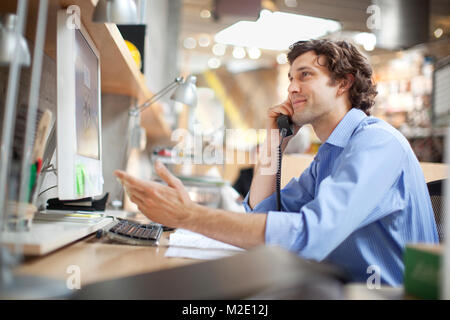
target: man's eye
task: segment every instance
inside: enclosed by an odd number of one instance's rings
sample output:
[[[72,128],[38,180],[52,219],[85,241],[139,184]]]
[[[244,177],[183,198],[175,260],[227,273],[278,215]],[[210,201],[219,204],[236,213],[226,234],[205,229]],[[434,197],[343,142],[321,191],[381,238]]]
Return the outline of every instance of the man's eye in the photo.
[[[309,75],[310,75],[310,73],[306,71],[304,71],[303,73],[302,71],[302,76],[305,77]]]

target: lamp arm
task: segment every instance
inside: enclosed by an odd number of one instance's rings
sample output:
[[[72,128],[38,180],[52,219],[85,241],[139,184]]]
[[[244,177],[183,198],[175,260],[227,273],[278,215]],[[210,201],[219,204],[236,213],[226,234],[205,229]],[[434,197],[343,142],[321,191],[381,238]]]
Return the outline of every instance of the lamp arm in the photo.
[[[165,87],[158,92],[142,104],[136,108],[134,108],[130,111],[130,115],[136,115],[140,113],[146,108],[158,100],[168,92],[172,89],[178,85],[183,81],[183,77],[177,77],[175,80]]]

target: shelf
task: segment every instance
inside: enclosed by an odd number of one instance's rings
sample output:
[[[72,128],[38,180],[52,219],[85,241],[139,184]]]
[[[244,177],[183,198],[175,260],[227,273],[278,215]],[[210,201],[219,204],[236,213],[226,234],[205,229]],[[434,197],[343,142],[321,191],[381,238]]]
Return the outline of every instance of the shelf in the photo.
[[[49,0],[49,6],[45,48],[45,53],[53,59],[56,59],[56,16],[57,10],[73,5],[79,6],[81,15],[81,21],[97,47],[100,53],[101,67],[101,77],[102,93],[108,93],[126,95],[136,98],[139,104],[151,97],[152,93],[147,88],[145,78],[136,65],[127,47],[123,38],[115,24],[103,24],[91,22],[91,19],[97,0]],[[161,111],[159,106],[157,104],[147,109],[145,114],[142,115],[146,123],[146,128],[151,128],[150,132],[146,132],[149,138],[162,137],[168,137],[170,134],[170,129],[162,117]],[[39,1],[29,1],[28,15],[26,33],[26,37],[33,42],[35,37],[36,24]],[[16,13],[16,0],[2,0],[0,3],[0,12]]]

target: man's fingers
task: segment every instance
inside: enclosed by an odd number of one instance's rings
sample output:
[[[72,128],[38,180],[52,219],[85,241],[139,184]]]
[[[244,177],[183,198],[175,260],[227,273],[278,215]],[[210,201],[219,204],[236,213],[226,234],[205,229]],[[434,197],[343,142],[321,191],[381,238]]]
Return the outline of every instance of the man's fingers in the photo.
[[[293,109],[288,106],[284,104],[283,104],[269,110],[269,116],[273,118],[280,116],[280,114],[283,114],[288,116],[292,116],[293,114]]]
[[[132,176],[121,170],[115,170],[114,173],[118,179],[119,179],[123,182],[121,183],[136,184],[141,184],[142,182],[143,181]]]
[[[130,196],[130,200],[137,205],[142,207],[146,205],[145,199],[144,199],[137,194],[131,194]]]
[[[166,182],[169,186],[174,188],[177,189],[184,187],[183,186],[180,180],[171,174],[167,168],[159,161],[156,161],[155,166],[156,173],[158,174],[160,178]]]
[[[147,188],[162,188],[165,186],[155,181],[145,181],[134,177],[120,170],[117,170],[113,172],[121,182],[125,188],[135,187],[133,188],[138,189],[144,190]]]

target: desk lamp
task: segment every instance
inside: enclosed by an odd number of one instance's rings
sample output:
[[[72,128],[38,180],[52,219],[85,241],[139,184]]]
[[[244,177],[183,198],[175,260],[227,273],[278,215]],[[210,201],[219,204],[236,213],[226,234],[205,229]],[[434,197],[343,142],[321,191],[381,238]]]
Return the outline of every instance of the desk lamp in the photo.
[[[0,24],[0,65],[5,66],[10,65],[13,60],[13,58],[19,51],[18,60],[18,64],[28,66],[30,65],[30,55],[27,43],[23,36],[20,33],[16,35],[17,21],[17,16],[14,14],[5,14],[1,17]]]
[[[178,77],[172,82],[149,99],[139,106],[130,110],[129,115],[137,115],[152,104],[157,101],[171,90],[176,87],[176,89],[170,98],[175,101],[177,101],[187,105],[191,107],[195,107],[197,102],[196,83],[197,78],[193,75],[189,75],[185,81],[183,77]]]
[[[196,76],[190,75],[185,79],[182,77],[178,77],[149,99],[139,106],[133,108],[129,111],[130,119],[132,122],[131,142],[130,144],[131,148],[137,147],[141,149],[145,148],[145,143],[142,143],[142,130],[139,125],[139,116],[141,112],[163,97],[167,93],[176,88],[170,98],[175,101],[185,104],[191,107],[195,107],[197,103]]]
[[[99,0],[96,6],[94,11],[92,21],[99,23],[105,23],[128,24],[137,24],[138,22],[137,11],[135,2],[132,0]]]

